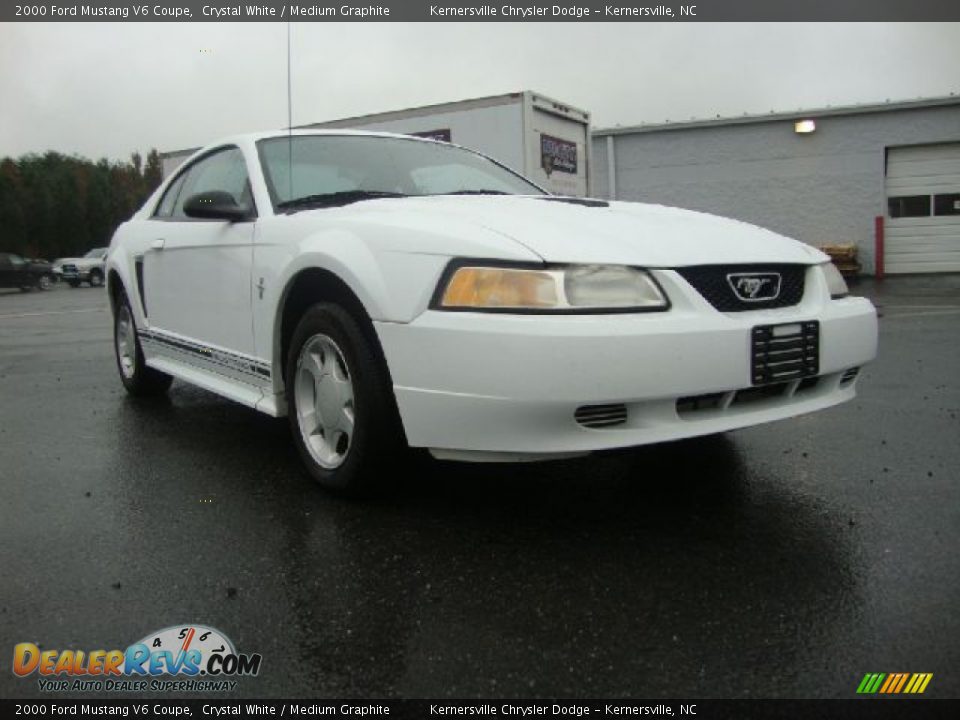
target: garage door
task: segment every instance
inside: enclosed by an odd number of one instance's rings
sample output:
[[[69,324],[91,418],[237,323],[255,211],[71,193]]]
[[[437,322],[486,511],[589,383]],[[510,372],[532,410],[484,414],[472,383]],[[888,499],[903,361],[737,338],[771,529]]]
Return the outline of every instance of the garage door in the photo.
[[[885,262],[887,273],[960,272],[960,143],[889,148],[887,158],[886,192],[888,204]]]

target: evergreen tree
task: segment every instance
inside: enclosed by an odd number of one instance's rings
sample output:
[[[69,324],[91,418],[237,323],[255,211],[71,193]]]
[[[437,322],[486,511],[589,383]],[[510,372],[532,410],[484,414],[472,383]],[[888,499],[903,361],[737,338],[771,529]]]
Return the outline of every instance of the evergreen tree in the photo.
[[[55,152],[0,159],[0,252],[13,252],[29,257],[55,258],[81,255],[93,247],[107,246],[117,226],[136,211],[162,180],[162,166],[158,152],[154,148],[147,154],[145,164],[141,155],[135,151],[128,162],[93,161],[75,156],[66,156]]]

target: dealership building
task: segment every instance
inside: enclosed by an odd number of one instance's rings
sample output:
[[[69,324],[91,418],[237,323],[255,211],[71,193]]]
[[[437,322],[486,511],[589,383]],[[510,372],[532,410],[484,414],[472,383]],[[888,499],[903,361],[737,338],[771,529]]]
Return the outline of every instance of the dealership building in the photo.
[[[758,224],[813,245],[856,244],[863,272],[909,273],[960,272],[960,97],[952,97],[738,117],[593,130],[592,193],[601,197],[668,204],[710,212]]]
[[[864,274],[960,272],[960,97],[953,96],[898,102],[597,129],[591,128],[589,112],[529,91],[313,124],[304,127],[331,128],[351,127],[423,135],[472,147],[527,175],[552,192],[664,204],[699,210],[754,223],[816,246],[855,245]],[[194,150],[164,153],[164,173],[169,173]]]

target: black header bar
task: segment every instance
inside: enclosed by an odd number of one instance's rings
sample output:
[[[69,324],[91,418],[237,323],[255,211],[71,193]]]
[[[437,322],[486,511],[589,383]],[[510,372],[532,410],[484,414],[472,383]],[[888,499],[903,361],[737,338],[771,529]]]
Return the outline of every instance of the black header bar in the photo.
[[[460,22],[656,22],[777,21],[960,21],[960,3],[956,0],[698,0],[633,2],[620,0],[609,2],[559,0],[552,2],[518,0],[512,3],[472,2],[461,0],[389,0],[293,3],[269,0],[251,3],[186,0],[166,0],[162,3],[124,0],[83,2],[56,0],[52,2],[1,3],[0,21],[43,22]]]
[[[643,718],[647,720],[662,718],[687,718],[691,720],[751,719],[809,720],[813,718],[842,718],[846,720],[929,720],[960,717],[960,700],[873,698],[842,700],[428,700],[245,700],[224,698],[172,700],[96,699],[64,699],[50,697],[37,700],[0,700],[0,710],[4,717],[79,718],[117,717],[138,718],[264,718],[368,720],[378,718],[429,720],[433,718],[494,718],[498,720],[535,720],[539,718]]]

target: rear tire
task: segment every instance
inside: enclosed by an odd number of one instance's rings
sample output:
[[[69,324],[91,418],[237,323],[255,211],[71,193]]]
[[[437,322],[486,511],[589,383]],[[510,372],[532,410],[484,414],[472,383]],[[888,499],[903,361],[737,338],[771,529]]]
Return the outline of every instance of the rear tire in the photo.
[[[297,324],[288,349],[285,372],[288,414],[295,445],[310,476],[325,489],[342,495],[367,496],[383,488],[396,469],[395,461],[402,454],[405,444],[389,375],[378,349],[355,318],[340,306],[328,303],[318,303],[309,308]]]
[[[114,346],[117,365],[121,380],[128,393],[140,397],[161,395],[166,392],[172,381],[172,377],[146,365],[133,314],[126,296],[121,295],[117,303],[114,319]]]

